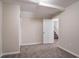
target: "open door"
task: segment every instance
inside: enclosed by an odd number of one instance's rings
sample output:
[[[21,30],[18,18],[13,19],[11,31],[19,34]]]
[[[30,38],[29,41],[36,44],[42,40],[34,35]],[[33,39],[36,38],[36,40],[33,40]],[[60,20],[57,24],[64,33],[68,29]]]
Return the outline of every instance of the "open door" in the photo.
[[[44,19],[43,22],[43,43],[46,43],[44,44],[49,43],[54,43],[54,24],[53,20],[49,19]]]

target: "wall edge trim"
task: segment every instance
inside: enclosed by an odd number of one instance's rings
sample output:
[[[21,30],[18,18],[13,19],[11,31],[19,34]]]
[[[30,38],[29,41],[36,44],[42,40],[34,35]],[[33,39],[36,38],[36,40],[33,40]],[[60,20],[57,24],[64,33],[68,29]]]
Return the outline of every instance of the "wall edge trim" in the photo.
[[[21,53],[19,52],[21,51],[14,51],[16,52],[11,52],[3,53],[1,57],[5,55],[17,54]]]
[[[63,46],[58,45],[58,49],[59,48],[75,56],[78,58],[79,58],[79,55],[69,50],[62,47]]]
[[[39,43],[35,43],[27,44],[21,44],[20,46],[30,45],[34,45],[41,44],[41,42],[37,42]]]

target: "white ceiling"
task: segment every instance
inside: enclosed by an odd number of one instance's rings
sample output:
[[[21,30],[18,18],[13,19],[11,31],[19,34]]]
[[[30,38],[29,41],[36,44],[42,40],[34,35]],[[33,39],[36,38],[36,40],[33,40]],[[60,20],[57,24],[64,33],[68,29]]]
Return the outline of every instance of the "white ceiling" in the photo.
[[[51,4],[63,7],[65,7],[63,8],[67,7],[73,3],[77,1],[79,1],[79,0],[32,0],[30,1],[38,3],[39,1],[44,3]]]
[[[14,3],[18,4],[16,3],[20,4],[21,8],[21,12],[24,11],[29,12],[34,14],[34,16],[39,17],[37,16],[41,17],[45,17],[51,15],[52,15],[58,12],[63,11],[63,9],[64,9],[73,3],[77,2],[78,1],[79,1],[79,0],[1,0],[6,3]],[[38,3],[39,1],[44,3],[48,5],[45,6],[43,5],[39,5]],[[50,5],[51,5],[51,6],[50,7]]]

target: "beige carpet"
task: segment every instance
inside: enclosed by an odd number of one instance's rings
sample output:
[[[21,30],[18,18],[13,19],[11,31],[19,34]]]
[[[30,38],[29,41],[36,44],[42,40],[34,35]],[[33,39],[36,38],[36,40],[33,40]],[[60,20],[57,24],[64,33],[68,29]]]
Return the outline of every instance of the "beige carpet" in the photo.
[[[54,44],[46,44],[42,45],[44,44],[41,44],[37,45],[23,46],[21,48],[21,53],[20,54],[8,55],[2,57],[4,58],[76,58],[76,57],[60,49]]]

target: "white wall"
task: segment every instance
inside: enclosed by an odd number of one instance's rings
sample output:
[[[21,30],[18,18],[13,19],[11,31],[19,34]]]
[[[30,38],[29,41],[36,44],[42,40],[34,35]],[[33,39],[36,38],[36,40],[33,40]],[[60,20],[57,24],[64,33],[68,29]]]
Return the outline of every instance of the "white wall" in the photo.
[[[22,27],[21,25],[22,31],[22,36],[21,45],[25,45],[38,44],[42,43],[43,33],[42,35],[43,31],[43,26],[42,19],[37,18],[33,18],[30,16],[33,16],[26,13],[25,12],[22,16],[24,17],[21,17],[21,19],[22,23],[21,21],[22,25],[21,23]]]
[[[59,42],[59,46],[60,46],[65,49],[69,51],[78,55],[79,57],[79,2],[76,3],[70,6],[60,15],[59,14],[60,19],[59,24],[59,30],[60,34],[59,32],[60,36],[58,37],[60,37]]]
[[[0,57],[2,54],[2,2],[0,0]]]
[[[2,44],[3,48],[3,52],[4,54],[9,53],[15,52],[19,51],[19,27],[20,13],[20,6],[18,5],[8,4],[4,4],[3,7],[3,34],[2,32],[3,45]]]

